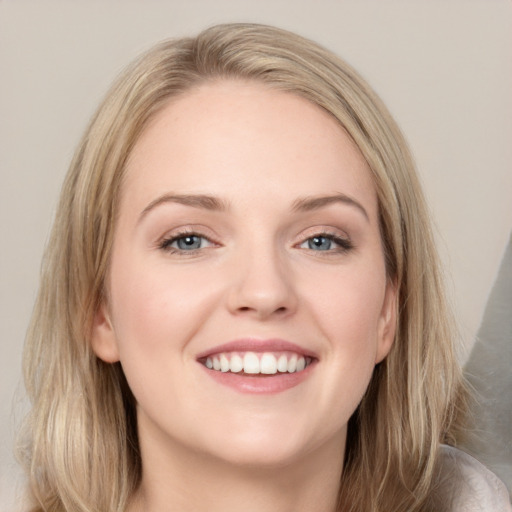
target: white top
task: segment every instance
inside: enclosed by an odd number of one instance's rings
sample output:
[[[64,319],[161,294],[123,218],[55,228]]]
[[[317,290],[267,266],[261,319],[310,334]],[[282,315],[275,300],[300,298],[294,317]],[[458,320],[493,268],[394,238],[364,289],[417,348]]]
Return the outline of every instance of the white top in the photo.
[[[512,507],[507,489],[500,479],[474,458],[462,451],[443,444],[441,454],[445,479],[443,485],[443,489],[452,501],[451,512],[512,512]]]

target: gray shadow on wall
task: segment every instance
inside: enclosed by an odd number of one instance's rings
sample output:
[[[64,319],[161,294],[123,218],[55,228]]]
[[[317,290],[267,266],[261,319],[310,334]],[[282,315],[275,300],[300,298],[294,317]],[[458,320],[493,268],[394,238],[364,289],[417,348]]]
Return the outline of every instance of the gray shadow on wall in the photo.
[[[511,237],[488,301],[474,347],[465,368],[466,377],[477,392],[477,403],[474,409],[474,419],[475,437],[469,439],[465,447],[502,479],[512,494],[512,237]]]

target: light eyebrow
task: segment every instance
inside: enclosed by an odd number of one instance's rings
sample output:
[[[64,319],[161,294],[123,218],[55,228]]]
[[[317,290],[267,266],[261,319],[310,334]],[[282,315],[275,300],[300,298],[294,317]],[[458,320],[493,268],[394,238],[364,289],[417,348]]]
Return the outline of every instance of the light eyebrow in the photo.
[[[175,203],[202,209],[213,211],[224,211],[228,209],[228,205],[222,200],[214,196],[199,194],[177,194],[167,193],[158,197],[149,203],[140,214],[139,222],[152,210],[158,206],[167,203]]]
[[[319,209],[335,203],[343,203],[354,207],[363,214],[367,221],[369,221],[369,216],[365,208],[357,201],[353,198],[341,193],[327,196],[316,196],[301,198],[294,201],[292,209],[294,211],[305,212]]]

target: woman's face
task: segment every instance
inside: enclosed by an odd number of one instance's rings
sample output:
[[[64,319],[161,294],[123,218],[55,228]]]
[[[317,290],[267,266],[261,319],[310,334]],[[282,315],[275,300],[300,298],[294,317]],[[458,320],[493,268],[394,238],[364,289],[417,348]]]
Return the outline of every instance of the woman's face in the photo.
[[[394,288],[387,282],[379,226],[376,194],[367,164],[354,144],[331,116],[302,98],[252,83],[224,81],[206,84],[174,100],[155,117],[136,144],[128,163],[114,240],[108,284],[109,304],[101,308],[95,319],[93,346],[98,356],[109,362],[120,361],[136,400],[142,450],[159,454],[182,450],[238,464],[283,464],[328,447],[339,456],[344,446],[347,422],[364,394],[376,363],[386,357],[394,336]]]

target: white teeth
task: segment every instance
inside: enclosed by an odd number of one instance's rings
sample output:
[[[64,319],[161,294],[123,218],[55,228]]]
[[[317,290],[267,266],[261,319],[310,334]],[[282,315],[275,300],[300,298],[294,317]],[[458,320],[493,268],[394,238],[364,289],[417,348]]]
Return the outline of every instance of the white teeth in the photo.
[[[249,352],[244,355],[243,361],[244,367],[244,372],[248,374],[255,374],[260,373],[260,362],[257,355],[251,352]]]
[[[273,374],[277,373],[277,363],[276,359],[274,355],[269,353],[264,353],[261,358],[260,364],[261,368],[261,373],[266,374]]]
[[[292,373],[296,371],[297,369],[297,355],[293,354],[295,355],[292,355],[288,362],[288,366],[287,371],[290,373]]]
[[[220,371],[224,373],[228,372],[237,373],[243,372],[246,374],[258,374],[273,375],[279,373],[290,373],[301,372],[312,362],[310,357],[301,356],[291,353],[277,355],[269,352],[262,353],[248,352],[244,354],[238,353],[223,353],[207,357],[203,364],[209,369]]]
[[[285,356],[284,354],[280,356],[277,362],[277,369],[278,371],[283,373],[288,371],[288,361],[286,355]]]
[[[243,360],[242,359],[239,355],[235,354],[231,357],[230,366],[230,371],[234,373],[236,373],[241,372],[244,368]]]
[[[220,363],[221,371],[224,372],[228,372],[230,369],[230,362],[226,356],[225,354],[221,354],[220,359]]]

